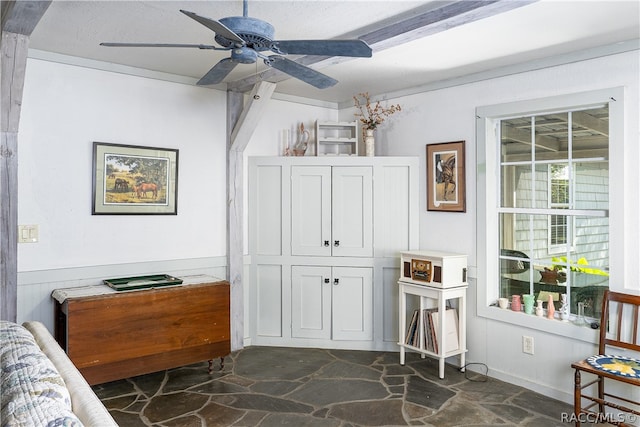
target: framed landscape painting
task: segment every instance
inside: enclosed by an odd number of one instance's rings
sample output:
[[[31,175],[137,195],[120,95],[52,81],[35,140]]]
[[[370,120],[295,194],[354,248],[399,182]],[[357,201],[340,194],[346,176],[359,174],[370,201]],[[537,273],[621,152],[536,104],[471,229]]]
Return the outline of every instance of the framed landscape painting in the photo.
[[[173,149],[93,142],[92,215],[177,215],[178,150]]]
[[[465,194],[465,152],[464,147],[465,141],[430,144],[426,146],[427,180],[427,211],[465,212],[466,207]]]

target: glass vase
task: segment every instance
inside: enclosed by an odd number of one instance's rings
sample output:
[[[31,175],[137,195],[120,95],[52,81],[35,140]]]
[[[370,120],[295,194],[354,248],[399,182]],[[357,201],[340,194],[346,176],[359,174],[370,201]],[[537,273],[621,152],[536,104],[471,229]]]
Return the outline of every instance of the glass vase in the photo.
[[[578,302],[577,306],[578,310],[576,317],[574,321],[574,324],[578,326],[584,326],[586,323],[584,316],[584,306],[585,306],[583,302]]]

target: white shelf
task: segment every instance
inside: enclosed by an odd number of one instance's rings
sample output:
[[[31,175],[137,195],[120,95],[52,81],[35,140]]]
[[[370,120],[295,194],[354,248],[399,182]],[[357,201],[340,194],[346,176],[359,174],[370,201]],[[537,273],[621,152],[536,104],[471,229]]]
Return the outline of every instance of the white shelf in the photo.
[[[358,144],[357,131],[357,126],[356,122],[328,122],[316,121],[316,152],[318,156],[357,156],[357,148]]]
[[[324,143],[350,143],[357,142],[357,138],[333,138],[327,137],[325,138],[319,138],[319,142],[320,141]]]

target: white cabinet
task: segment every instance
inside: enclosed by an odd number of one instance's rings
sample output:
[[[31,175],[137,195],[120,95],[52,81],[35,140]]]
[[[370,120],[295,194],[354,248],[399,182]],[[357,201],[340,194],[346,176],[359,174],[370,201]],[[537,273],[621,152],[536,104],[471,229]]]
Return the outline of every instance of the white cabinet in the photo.
[[[390,157],[324,156],[284,157],[250,157],[248,171],[248,229],[247,302],[247,338],[244,345],[307,346],[326,348],[397,351],[399,317],[397,283],[400,273],[398,261],[401,251],[417,250],[419,214],[419,174],[417,157]]]
[[[292,266],[291,283],[291,302],[292,337],[341,340],[371,340],[373,336],[373,279],[372,268],[317,266]]]
[[[347,156],[357,156],[358,152],[357,145],[357,126],[355,121],[351,122],[326,122],[316,121],[316,152],[318,156],[338,155]]]
[[[373,204],[372,167],[344,166],[291,166],[291,247],[293,255],[328,256],[360,256],[369,257],[373,255]]]

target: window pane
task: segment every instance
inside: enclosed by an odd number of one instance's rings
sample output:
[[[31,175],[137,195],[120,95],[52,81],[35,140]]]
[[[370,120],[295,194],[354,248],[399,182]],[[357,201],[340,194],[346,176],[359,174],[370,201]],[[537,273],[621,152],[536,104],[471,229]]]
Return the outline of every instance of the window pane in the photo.
[[[608,115],[609,117],[608,105],[596,108],[580,111],[576,111],[572,113],[572,146],[573,148],[572,155],[574,159],[595,158],[608,158],[609,130]]]
[[[509,250],[519,251],[525,253],[524,257],[529,257],[532,250],[529,231],[532,215],[526,214],[520,214],[502,213],[499,215],[500,225],[500,251]]]
[[[500,243],[500,249],[501,251],[505,249],[512,250],[521,250],[522,248],[516,247],[515,242],[515,219],[516,215],[508,213],[502,213],[499,215]]]
[[[529,163],[525,165],[503,165],[501,169],[502,173],[501,188],[501,207],[534,208],[547,208],[549,199],[548,166],[545,164],[536,165],[534,174]],[[535,191],[531,191],[535,180]]]
[[[529,227],[531,216],[526,214],[512,214],[504,213],[500,215],[501,232],[500,255],[501,285],[499,295],[503,297],[509,298],[513,295],[517,295],[528,294],[532,292],[533,274],[529,257],[531,250],[529,235]]]
[[[608,162],[603,161],[599,162],[579,163],[574,163],[575,173],[575,191],[574,193],[576,209],[588,209],[607,210],[609,203],[609,177]]]
[[[529,208],[533,207],[532,180],[531,164],[525,165],[506,165],[502,166],[502,178],[501,207],[512,207]]]
[[[556,258],[555,266],[566,278],[566,284],[570,287],[569,300],[572,314],[577,314],[577,307],[580,302],[584,304],[584,316],[597,319],[600,315],[603,295],[609,285],[608,234],[603,240],[603,237],[585,235],[580,231],[576,231],[577,236],[574,249],[568,256],[564,255]],[[586,223],[601,223],[607,218],[579,217],[575,219],[577,230],[581,230]]]
[[[536,164],[535,169],[535,175],[536,187],[535,196],[534,207],[541,209],[548,208],[549,200],[549,171],[548,164]]]
[[[566,216],[558,215],[550,215],[550,244],[554,246],[567,244],[568,240],[567,234],[568,220]]]
[[[568,159],[568,113],[555,113],[552,114],[536,116],[534,122],[534,129],[536,145],[535,146],[535,157],[536,161],[566,159]]]
[[[569,168],[567,164],[552,164],[549,166],[550,182],[550,207],[568,207],[570,202],[569,187]]]
[[[594,269],[600,270],[608,274],[609,264],[609,217],[594,217],[578,216],[573,219],[575,223],[575,234],[573,247],[575,256],[572,253],[572,259],[576,262],[582,258],[586,261],[588,265]],[[579,263],[576,267],[585,267]]]
[[[532,142],[531,129],[531,118],[525,117],[501,121],[501,162],[526,161],[531,161],[531,146]]]

